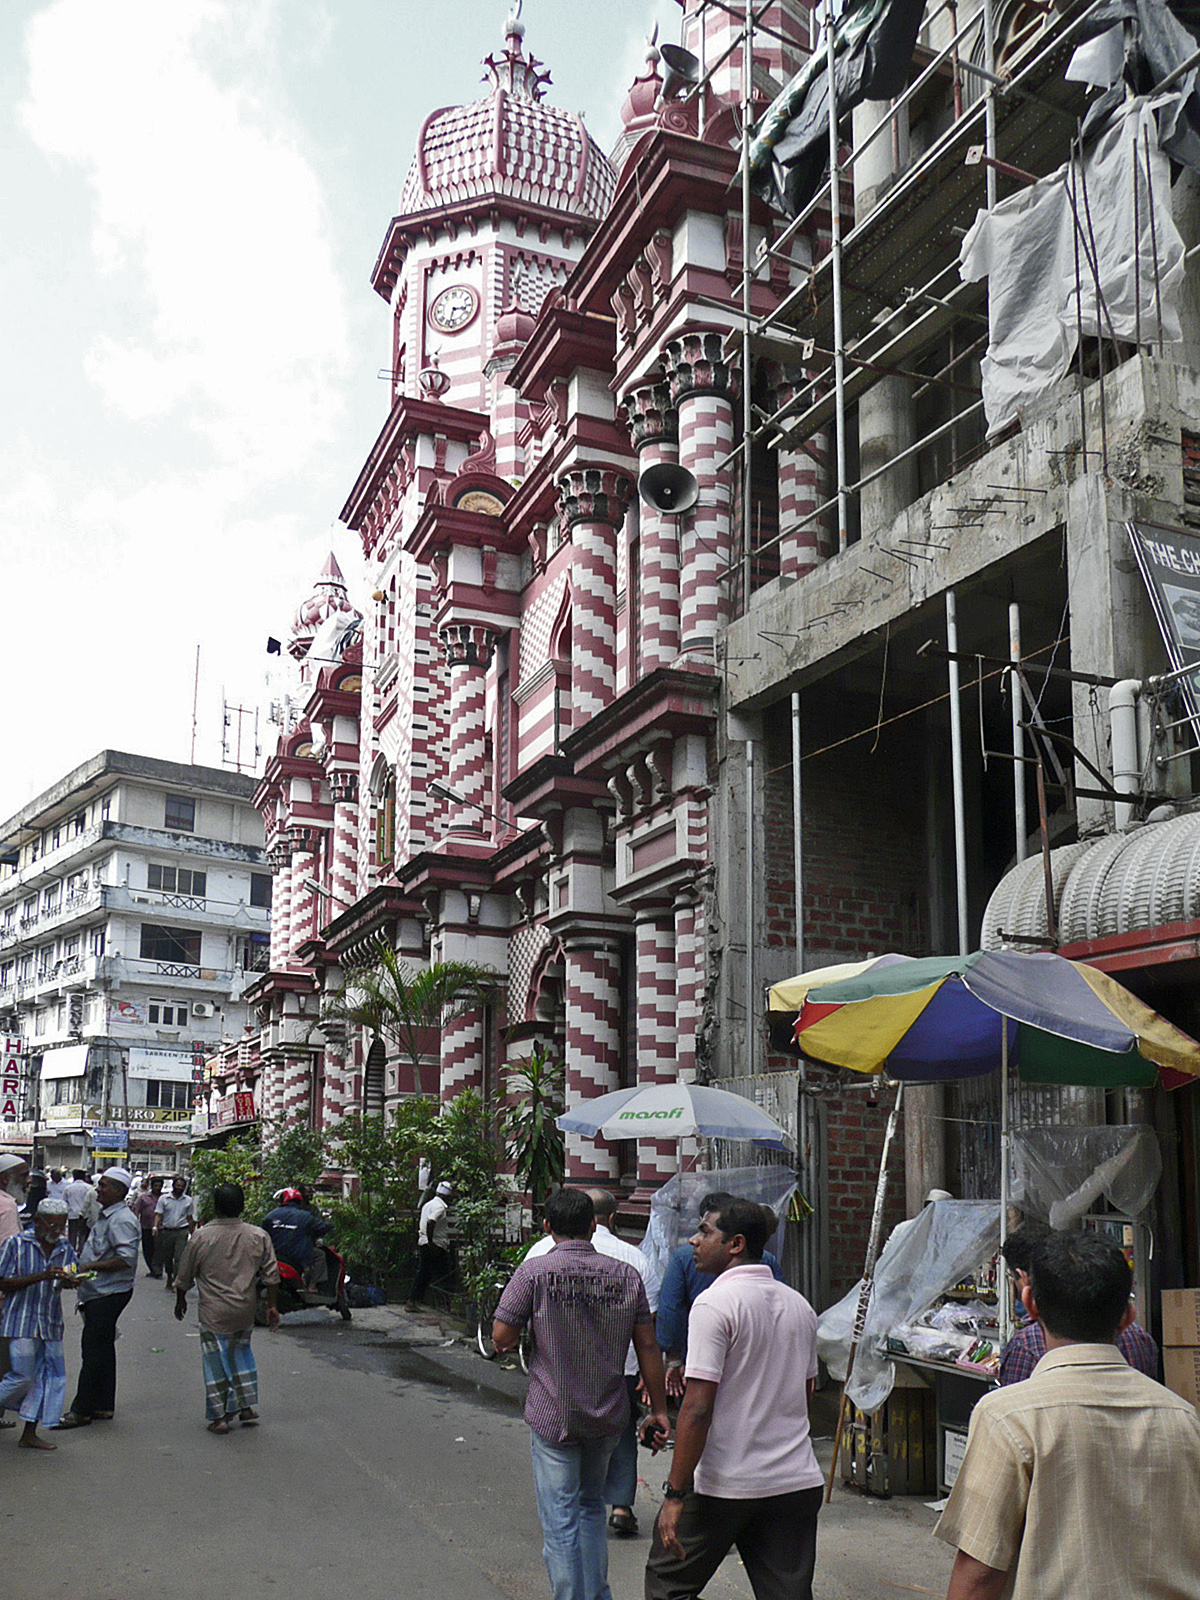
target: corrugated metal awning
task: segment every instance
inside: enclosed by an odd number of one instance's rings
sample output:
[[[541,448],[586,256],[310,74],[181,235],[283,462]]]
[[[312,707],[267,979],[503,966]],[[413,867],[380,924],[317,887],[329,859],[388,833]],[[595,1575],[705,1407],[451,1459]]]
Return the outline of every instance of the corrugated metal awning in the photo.
[[[1061,847],[1050,852],[1059,951],[1107,966],[1124,967],[1200,958],[1200,812],[1196,812]],[[1029,948],[1031,940],[1048,940],[1043,859],[1040,852],[1008,872],[991,895],[983,921],[981,944],[984,949]]]

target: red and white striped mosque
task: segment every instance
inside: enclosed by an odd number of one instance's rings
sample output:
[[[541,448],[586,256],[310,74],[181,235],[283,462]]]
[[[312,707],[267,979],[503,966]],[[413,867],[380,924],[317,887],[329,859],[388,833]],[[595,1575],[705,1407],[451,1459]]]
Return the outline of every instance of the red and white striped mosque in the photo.
[[[729,455],[741,431],[740,358],[731,361],[745,251],[738,175],[739,19],[718,5],[682,0],[680,43],[716,68],[703,96],[663,98],[663,66],[653,45],[620,110],[623,129],[611,155],[598,148],[580,117],[556,106],[515,15],[485,65],[484,95],[427,116],[370,279],[390,315],[391,406],[340,515],[360,539],[370,605],[360,620],[332,557],[295,619],[286,647],[300,666],[300,710],[269,759],[258,792],[275,877],[270,969],[248,992],[261,1026],[219,1063],[219,1089],[254,1089],[260,1114],[332,1124],[349,1109],[381,1110],[415,1088],[402,1062],[366,1074],[362,1043],[310,1036],[321,997],[384,938],[413,966],[441,959],[480,961],[506,977],[506,1006],[459,1019],[433,1044],[424,1089],[498,1091],[500,1072],[541,1043],[565,1064],[568,1104],[632,1083],[736,1073],[745,1020],[726,1028],[714,1006],[726,952],[713,922],[716,867],[734,826],[722,812],[717,638],[737,603],[738,500]],[[620,1183],[640,1200],[676,1168],[675,1145],[599,1143],[571,1136],[567,1169],[572,1178]],[[799,0],[781,0],[762,11],[754,69],[780,84],[808,57],[811,15]],[[636,495],[638,475],[656,463],[678,463],[694,474],[700,497],[687,515],[660,514]],[[779,453],[777,517],[798,522],[820,499],[820,462]],[[797,578],[825,556],[825,531],[808,529],[779,547],[779,574]],[[787,264],[753,281],[754,313],[765,313],[788,288]]]

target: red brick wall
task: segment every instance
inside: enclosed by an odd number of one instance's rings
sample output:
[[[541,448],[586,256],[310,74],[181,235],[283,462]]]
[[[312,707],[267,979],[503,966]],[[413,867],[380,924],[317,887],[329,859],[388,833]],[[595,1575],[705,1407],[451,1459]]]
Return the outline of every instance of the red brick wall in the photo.
[[[864,1091],[852,1091],[830,1099],[827,1123],[827,1194],[824,1198],[829,1220],[829,1272],[832,1304],[860,1278],[868,1239],[886,1120],[896,1091],[882,1087],[876,1104]],[[892,1145],[881,1244],[905,1214],[904,1151],[901,1122]]]
[[[807,964],[850,961],[889,951],[918,955],[930,953],[922,732],[901,722],[895,730],[884,730],[872,755],[873,735],[805,760],[802,769],[805,840],[805,943]],[[812,1198],[828,1209],[831,1298],[839,1298],[860,1276],[867,1243],[884,1130],[894,1091],[882,1089],[876,1101],[860,1088],[830,1096],[826,1102],[828,1194]],[[765,847],[765,942],[768,948],[795,944],[790,714],[786,705],[766,724]],[[878,706],[853,697],[824,709],[805,696],[804,749],[814,752],[873,722]],[[882,1239],[904,1215],[904,1154],[901,1128],[893,1144]],[[795,1065],[787,1058],[771,1056],[771,1070]]]

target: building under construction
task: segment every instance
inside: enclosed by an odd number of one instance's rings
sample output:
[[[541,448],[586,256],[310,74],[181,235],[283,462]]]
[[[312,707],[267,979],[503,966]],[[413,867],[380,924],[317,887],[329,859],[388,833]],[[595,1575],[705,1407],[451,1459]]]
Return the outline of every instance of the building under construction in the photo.
[[[366,1060],[361,1042],[314,1035],[319,997],[385,938],[409,961],[478,959],[505,976],[506,1004],[456,1019],[430,1053],[440,1092],[502,1093],[501,1068],[540,1044],[564,1063],[570,1103],[631,1083],[718,1078],[767,1103],[798,1133],[801,1189],[817,1209],[795,1232],[796,1280],[821,1305],[860,1267],[884,1119],[870,1085],[774,1054],[763,1027],[765,986],[801,968],[895,951],[919,956],[1003,943],[1089,954],[1189,1026],[1200,929],[1191,771],[1196,717],[1187,674],[1191,505],[1200,317],[1188,256],[1197,235],[1190,19],[1144,0],[1079,6],[867,0],[835,18],[795,1],[684,0],[679,44],[653,45],[621,108],[622,134],[610,156],[545,96],[546,77],[512,16],[479,100],[428,117],[371,279],[389,315],[391,407],[341,515],[361,538],[370,605],[359,620],[333,567],[298,613],[287,648],[301,675],[298,705],[258,790],[276,879],[270,970],[252,992],[260,1028],[225,1064],[228,1090],[257,1093],[260,1111],[324,1122],[412,1091],[401,1063]],[[1037,1090],[1036,1120],[1157,1122],[1167,1162],[1159,1239],[1164,1281],[1196,1281],[1197,1091]],[[981,1081],[909,1093],[893,1219],[937,1184],[966,1196],[996,1194],[997,1089]],[[678,1151],[645,1139],[625,1148],[571,1136],[569,1174],[618,1186],[634,1212],[675,1169]]]

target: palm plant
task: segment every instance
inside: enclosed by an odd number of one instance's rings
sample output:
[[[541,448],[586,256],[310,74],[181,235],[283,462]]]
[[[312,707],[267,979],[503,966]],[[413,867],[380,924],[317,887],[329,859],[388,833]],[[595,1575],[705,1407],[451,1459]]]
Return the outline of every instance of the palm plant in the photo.
[[[452,1020],[497,1001],[501,992],[500,974],[478,963],[455,961],[433,963],[425,969],[416,969],[403,960],[392,946],[381,940],[372,963],[348,971],[344,990],[326,997],[317,1025],[362,1029],[372,1036],[367,1069],[376,1064],[381,1068],[384,1047],[389,1045],[411,1066],[417,1091],[423,1093],[421,1070],[431,1031],[447,1026]]]
[[[565,1167],[564,1138],[555,1121],[564,1107],[564,1075],[562,1066],[550,1057],[539,1043],[522,1063],[506,1074],[505,1085],[508,1102],[503,1119],[506,1153],[513,1164],[516,1187],[530,1194],[535,1216],[552,1188],[562,1183]]]

